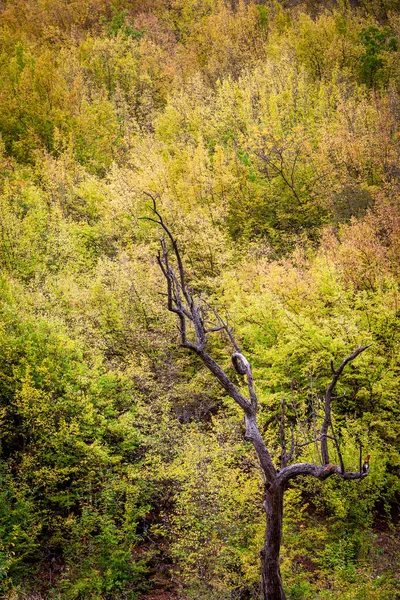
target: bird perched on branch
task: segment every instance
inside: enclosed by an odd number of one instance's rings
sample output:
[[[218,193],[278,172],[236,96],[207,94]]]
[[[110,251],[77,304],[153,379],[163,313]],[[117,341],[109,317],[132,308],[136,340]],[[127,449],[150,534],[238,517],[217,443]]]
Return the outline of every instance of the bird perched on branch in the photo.
[[[246,358],[239,352],[235,352],[232,356],[232,363],[235,370],[238,374],[243,375],[247,373],[250,366]]]
[[[370,455],[368,455],[365,459],[364,463],[362,467],[362,472],[364,473],[368,473],[369,471],[369,465]]]

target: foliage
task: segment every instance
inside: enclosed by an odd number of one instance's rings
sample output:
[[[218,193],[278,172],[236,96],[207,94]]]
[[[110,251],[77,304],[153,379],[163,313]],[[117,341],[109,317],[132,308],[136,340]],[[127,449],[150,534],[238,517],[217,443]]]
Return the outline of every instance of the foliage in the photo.
[[[362,44],[365,48],[365,54],[360,57],[361,63],[361,76],[363,81],[372,88],[383,76],[383,72],[386,62],[382,55],[385,50],[388,52],[398,52],[398,43],[396,38],[392,36],[390,30],[386,29],[381,30],[372,26],[367,28],[363,28],[360,33],[360,39]]]
[[[394,544],[399,486],[398,430],[400,209],[399,202],[400,23],[395,2],[328,3],[228,2],[221,0],[150,2],[95,0],[6,0],[0,15],[0,316],[0,428],[0,591],[5,598],[146,598],[151,589],[185,598],[258,598],[258,553],[264,533],[261,481],[250,446],[243,439],[240,414],[196,359],[176,347],[175,323],[165,309],[161,277],[156,264],[157,236],[153,224],[140,218],[149,214],[147,193],[158,194],[161,211],[179,240],[191,285],[228,317],[253,368],[260,399],[260,424],[277,462],[279,458],[277,415],[284,396],[290,423],[299,420],[298,443],[312,431],[330,375],[330,361],[338,362],[360,343],[372,345],[338,385],[334,422],[346,465],[359,468],[359,444],[371,457],[371,476],[353,487],[332,479],[322,485],[305,479],[289,488],[286,497],[282,568],[289,598],[396,598]],[[212,355],[229,370],[229,345],[218,334],[213,341]],[[298,450],[297,459],[315,458],[313,446]]]
[[[137,31],[130,25],[126,24],[126,19],[128,11],[126,10],[119,12],[115,6],[111,6],[112,14],[111,20],[107,22],[104,17],[100,20],[105,26],[106,32],[109,37],[117,36],[120,31],[124,37],[130,37],[135,39],[140,38],[143,34],[145,30]]]

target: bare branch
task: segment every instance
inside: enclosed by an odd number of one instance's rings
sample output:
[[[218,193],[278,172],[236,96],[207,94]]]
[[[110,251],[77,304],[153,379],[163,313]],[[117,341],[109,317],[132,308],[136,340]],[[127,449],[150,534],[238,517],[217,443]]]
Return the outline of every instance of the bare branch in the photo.
[[[339,460],[342,473],[346,472],[345,471],[345,468],[343,459],[338,439],[335,433],[332,421],[331,419],[331,428],[333,437],[337,452]]]
[[[142,219],[149,220],[154,222],[161,226],[166,233],[172,244],[175,255],[177,261],[180,278],[181,287],[187,301],[190,306],[191,299],[189,295],[187,295],[187,288],[185,283],[185,279],[183,265],[177,243],[170,230],[163,220],[163,219],[157,208],[157,201],[160,197],[157,195],[153,195],[148,192],[144,192],[152,201],[152,210],[154,214],[158,217],[158,220],[154,219],[150,217],[142,217]]]
[[[256,421],[255,414],[248,415],[246,412],[245,417],[246,433],[245,438],[252,442],[258,456],[265,478],[267,482],[272,482],[276,481],[277,472],[273,464],[271,457],[259,430]]]
[[[324,480],[333,475],[337,475],[346,480],[351,480],[362,479],[367,476],[368,473],[352,472],[343,472],[339,466],[330,464],[328,465],[319,466],[313,463],[299,463],[288,466],[280,471],[277,476],[277,483],[282,485],[291,479],[303,475],[309,475],[317,478],[321,480]]]
[[[354,352],[344,359],[336,371],[334,368],[333,362],[331,362],[331,368],[333,373],[333,377],[326,391],[324,409],[324,419],[321,430],[321,443],[322,461],[325,465],[329,464],[328,436],[327,435],[329,426],[331,425],[331,407],[332,393],[346,365],[353,360],[360,354],[366,350],[369,346],[361,346],[354,351]]]
[[[205,332],[208,333],[216,332],[220,331],[225,330],[225,327],[223,326],[217,326],[209,329],[206,329]]]
[[[292,425],[291,428],[291,446],[290,451],[287,457],[287,462],[288,464],[291,460],[293,458],[296,446],[295,441],[294,431],[294,427]]]
[[[252,408],[250,403],[239,391],[219,365],[212,358],[208,353],[203,350],[196,349],[195,351],[208,369],[212,372],[226,391],[239,405],[245,412],[247,414],[253,414]]]
[[[235,348],[236,352],[240,353],[241,352],[236,340],[233,334],[233,330],[229,326],[227,321],[225,321],[214,307],[210,307],[216,318],[220,323],[222,328],[224,329],[234,348]]]
[[[281,402],[281,411],[279,423],[280,431],[281,458],[281,468],[286,467],[288,462],[287,457],[286,445],[285,424],[285,399],[283,398]]]
[[[172,246],[176,263],[178,267],[179,276],[175,276],[175,271],[171,265],[166,241],[162,238],[160,242],[162,252],[157,256],[158,263],[167,283],[167,309],[177,315],[179,319],[179,330],[181,338],[181,345],[196,353],[229,395],[244,411],[246,424],[246,438],[251,440],[259,458],[266,480],[270,482],[274,480],[276,473],[271,457],[258,429],[256,421],[257,400],[252,373],[251,365],[240,352],[239,347],[233,335],[232,330],[215,309],[211,309],[220,325],[206,329],[204,324],[207,314],[205,310],[206,302],[202,299],[196,301],[190,292],[187,285],[182,260],[177,242],[158,210],[155,196],[146,193],[152,200],[153,204],[152,209],[158,219],[150,218],[148,219],[156,223],[165,231]],[[249,394],[249,400],[239,391],[225,372],[206,351],[207,332],[225,331],[236,351],[235,354],[243,368],[242,374],[246,375]],[[187,335],[187,323],[191,323],[194,329],[195,341],[189,341]]]
[[[174,270],[170,265],[167,245],[164,238],[160,240],[162,252],[156,259],[167,282],[167,288],[168,310],[178,315],[180,324],[179,328],[182,346],[192,350],[197,353],[204,363],[215,376],[228,393],[242,408],[246,412],[251,411],[251,404],[237,389],[217,363],[205,352],[206,340],[206,332],[200,315],[201,309],[200,305],[194,301],[187,287],[182,260],[177,242],[162,218],[157,208],[156,197],[146,192],[153,202],[152,210],[159,219],[148,219],[160,225],[166,233],[172,245],[179,272],[179,280],[175,274]],[[195,331],[195,343],[187,340],[187,320],[192,321]],[[223,323],[217,328],[211,328],[217,330],[223,329],[229,331],[227,325],[220,319]],[[184,300],[187,302],[185,307]]]
[[[306,447],[312,444],[314,444],[320,441],[321,441],[321,437],[316,437],[306,442],[300,444],[294,443],[294,449]],[[332,440],[335,441],[335,439],[333,436],[327,435],[327,438]]]

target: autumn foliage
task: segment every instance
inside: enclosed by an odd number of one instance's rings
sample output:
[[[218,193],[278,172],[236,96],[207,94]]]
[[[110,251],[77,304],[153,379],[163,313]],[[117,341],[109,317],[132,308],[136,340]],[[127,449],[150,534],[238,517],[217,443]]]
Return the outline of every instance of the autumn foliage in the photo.
[[[0,435],[0,591],[4,598],[139,600],[161,590],[171,599],[240,600],[259,598],[258,552],[263,535],[262,482],[250,444],[244,441],[241,414],[196,359],[177,347],[175,319],[165,311],[162,278],[157,265],[158,230],[142,217],[149,214],[149,193],[158,195],[161,212],[179,241],[193,288],[226,315],[252,364],[260,403],[261,429],[279,464],[277,416],[284,397],[300,443],[311,432],[334,363],[363,343],[372,347],[345,373],[336,392],[334,426],[340,438],[346,464],[358,469],[359,447],[370,456],[370,476],[354,485],[331,479],[324,484],[306,479],[289,486],[286,495],[282,569],[289,599],[393,600],[396,596],[395,537],[398,501],[400,253],[400,19],[396,0],[298,2],[199,0],[4,0],[0,4]],[[226,339],[215,335],[212,352],[229,369]],[[317,460],[310,445],[296,459]]]

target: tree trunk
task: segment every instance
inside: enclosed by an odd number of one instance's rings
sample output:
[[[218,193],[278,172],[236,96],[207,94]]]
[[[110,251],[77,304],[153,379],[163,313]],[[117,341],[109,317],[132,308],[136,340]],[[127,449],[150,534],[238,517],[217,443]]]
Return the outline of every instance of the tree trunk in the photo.
[[[264,600],[285,600],[285,596],[282,584],[279,562],[282,533],[283,509],[283,486],[270,484],[266,491],[266,498],[264,504],[266,512],[267,527],[265,543],[263,548],[260,553],[261,557],[262,589]]]

